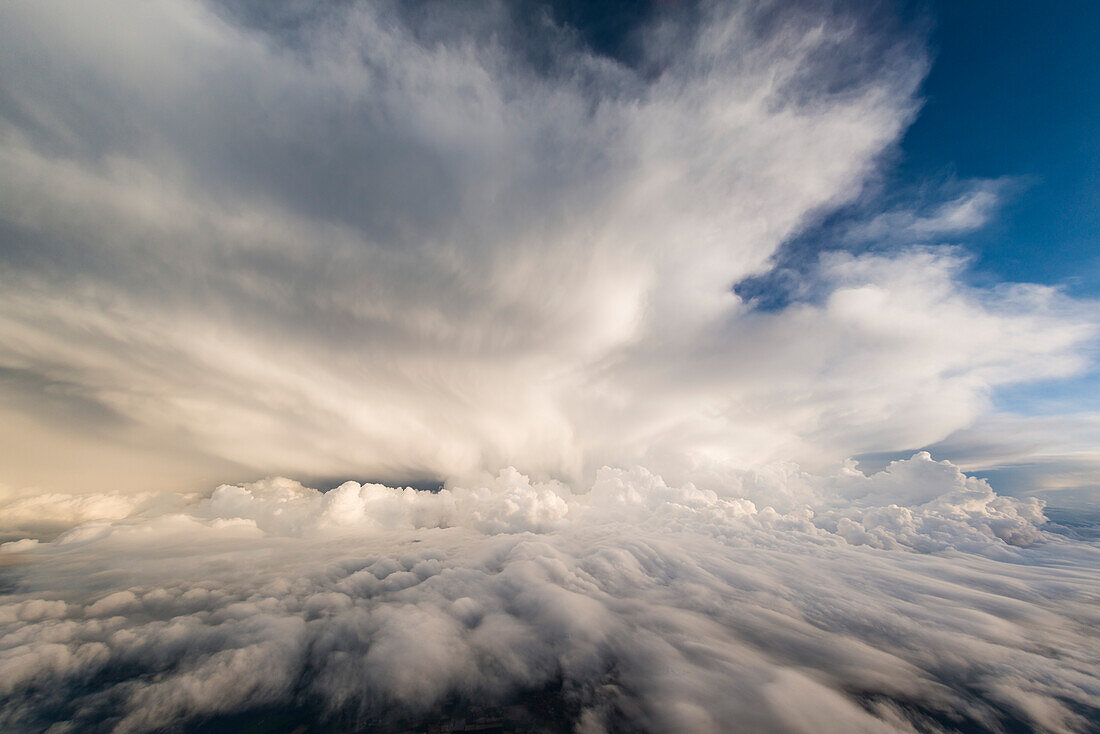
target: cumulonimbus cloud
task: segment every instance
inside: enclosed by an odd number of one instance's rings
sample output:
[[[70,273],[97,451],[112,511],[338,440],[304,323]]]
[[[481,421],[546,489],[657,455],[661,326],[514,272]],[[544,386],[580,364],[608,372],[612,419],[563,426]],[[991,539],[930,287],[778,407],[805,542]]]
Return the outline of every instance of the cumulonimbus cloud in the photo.
[[[848,7],[707,3],[656,11],[629,36],[629,51],[610,56],[546,13],[521,20],[509,4],[285,3],[90,0],[65,6],[25,1],[0,7],[0,481],[0,728],[17,731],[141,731],[235,726],[254,717],[310,728],[395,730],[473,716],[557,731],[810,731],[1085,730],[1098,717],[1096,544],[1047,524],[1041,501],[998,496],[988,484],[922,452],[868,477],[846,456],[933,444],[974,423],[996,387],[1081,370],[1096,323],[1087,306],[1048,286],[969,283],[964,253],[928,239],[976,225],[993,210],[993,190],[917,216],[893,212],[849,236],[866,244],[883,227],[915,234],[862,253],[832,252],[801,268],[799,295],[776,309],[736,294],[735,284],[770,271],[781,246],[823,214],[855,198],[913,115],[926,60],[920,42]],[[276,475],[444,479],[439,492],[347,481],[324,493]]]
[[[35,3],[3,8],[0,216],[4,224],[0,336],[11,485],[72,486],[75,478],[104,489],[130,475],[136,487],[193,485],[195,465],[226,475],[457,477],[510,465],[544,476],[579,479],[605,463],[765,463],[773,460],[834,461],[859,452],[925,445],[970,422],[995,384],[1073,371],[1088,321],[1072,303],[1040,288],[982,292],[962,284],[956,254],[930,251],[830,261],[815,275],[825,301],[762,315],[732,293],[733,283],[767,269],[769,256],[816,213],[850,200],[917,108],[913,94],[926,66],[919,42],[880,30],[853,12],[789,8],[780,13],[723,3],[659,15],[637,33],[638,56],[629,63],[598,54],[550,19],[521,27],[503,5],[415,12],[385,3],[351,3],[304,15],[284,6],[233,11],[187,0],[159,0],[141,5],[98,0],[59,12]],[[75,457],[68,473],[37,448],[46,442]]]

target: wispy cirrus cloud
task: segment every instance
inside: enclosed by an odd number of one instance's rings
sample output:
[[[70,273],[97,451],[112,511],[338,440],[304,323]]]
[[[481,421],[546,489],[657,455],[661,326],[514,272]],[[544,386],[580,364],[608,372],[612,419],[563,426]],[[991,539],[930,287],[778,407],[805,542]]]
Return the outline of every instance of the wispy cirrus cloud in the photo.
[[[807,275],[824,303],[762,317],[731,293],[732,284],[769,268],[769,258],[813,213],[851,200],[917,108],[913,95],[926,64],[919,42],[875,29],[857,13],[791,8],[775,13],[722,3],[657,15],[636,31],[638,54],[630,63],[596,53],[572,32],[550,21],[521,25],[503,5],[431,14],[384,4],[342,4],[304,14],[293,6],[220,12],[202,3],[163,0],[140,7],[104,0],[60,13],[28,4],[5,8],[2,180],[4,294],[0,302],[0,360],[15,389],[6,391],[8,483],[68,486],[71,478],[32,448],[45,440],[74,456],[112,456],[133,467],[134,483],[194,487],[219,475],[461,476],[510,464],[542,475],[579,478],[600,465],[675,455],[675,462],[835,461],[857,452],[929,444],[970,421],[997,384],[1069,372],[1081,364],[1075,350],[1089,332],[1089,318],[1042,288],[984,293],[962,283],[953,253],[922,252],[833,260]],[[868,230],[927,232],[975,225],[988,211],[992,190],[973,192],[927,216],[884,214]],[[101,488],[122,479],[90,458],[79,473]]]
[[[962,188],[961,192],[921,209],[906,208],[882,212],[851,225],[843,231],[842,238],[845,245],[862,244],[938,244],[981,228],[988,224],[1001,207],[1007,191],[1021,184],[1010,178],[965,182],[948,188]]]

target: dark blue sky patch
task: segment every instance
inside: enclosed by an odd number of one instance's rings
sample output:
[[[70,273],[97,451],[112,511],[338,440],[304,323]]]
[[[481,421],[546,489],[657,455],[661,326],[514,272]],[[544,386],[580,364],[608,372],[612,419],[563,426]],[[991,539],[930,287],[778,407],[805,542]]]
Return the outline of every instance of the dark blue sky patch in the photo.
[[[909,246],[914,240],[904,232],[880,232],[879,238],[853,241],[845,233],[882,213],[910,209],[920,217],[985,180],[997,182],[999,203],[983,227],[944,233],[935,243],[961,244],[975,259],[967,277],[981,286],[1003,281],[1036,282],[1063,286],[1071,295],[1094,296],[1100,292],[1100,71],[1100,46],[1094,42],[1100,26],[1100,4],[1063,2],[1050,7],[1025,3],[935,2],[923,16],[914,4],[909,22],[918,29],[923,17],[934,18],[930,39],[934,60],[922,90],[923,107],[878,178],[870,183],[857,202],[821,216],[785,244],[774,260],[775,270],[735,285],[735,291],[761,309],[772,310],[819,295],[805,289],[805,275],[816,267],[821,251],[842,249],[855,252]]]

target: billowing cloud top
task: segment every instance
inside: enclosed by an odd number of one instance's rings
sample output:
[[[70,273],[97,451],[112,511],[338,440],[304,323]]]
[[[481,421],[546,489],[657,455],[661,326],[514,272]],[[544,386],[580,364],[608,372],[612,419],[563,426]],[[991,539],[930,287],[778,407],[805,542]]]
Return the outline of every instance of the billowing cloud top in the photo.
[[[3,575],[13,589],[0,600],[0,726],[12,731],[240,731],[244,727],[305,731],[419,731],[494,724],[531,732],[729,732],[732,723],[754,732],[1088,731],[1100,709],[1097,647],[1098,545],[1049,533],[1038,501],[997,497],[987,484],[920,453],[869,477],[849,467],[828,478],[795,472],[746,474],[726,495],[667,482],[646,470],[603,470],[583,493],[508,470],[482,483],[431,492],[350,482],[323,494],[286,479],[220,487],[208,498],[118,496],[115,519],[83,523],[47,544],[25,539],[0,546]],[[56,516],[87,509],[54,502]]]
[[[461,477],[510,465],[543,476],[580,479],[602,465],[642,462],[666,472],[792,459],[810,463],[928,444],[973,420],[993,385],[1076,370],[1086,321],[1054,291],[1036,287],[977,290],[961,283],[959,254],[931,249],[827,259],[807,277],[814,297],[777,312],[761,312],[733,294],[734,283],[767,270],[770,256],[817,213],[853,199],[911,116],[926,60],[913,40],[848,11],[717,4],[652,12],[629,36],[631,52],[609,57],[548,15],[525,7],[338,3],[308,10],[291,3],[211,5],[183,0],[132,3],[96,0],[60,10],[46,3],[9,3],[1,10],[0,79],[0,368],[3,380],[5,482],[12,486],[195,486],[196,479],[255,476]],[[939,217],[972,219],[990,208],[988,190]],[[908,218],[910,228],[937,231],[934,220]]]

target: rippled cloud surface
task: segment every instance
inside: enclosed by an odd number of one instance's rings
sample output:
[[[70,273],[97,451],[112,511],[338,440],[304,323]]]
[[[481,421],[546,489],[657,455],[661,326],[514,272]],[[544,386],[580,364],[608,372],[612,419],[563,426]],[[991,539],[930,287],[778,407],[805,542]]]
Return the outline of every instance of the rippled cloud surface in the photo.
[[[48,544],[25,540],[3,546],[13,589],[1,608],[3,723],[10,729],[145,731],[188,725],[197,730],[231,730],[242,723],[390,731],[476,720],[536,731],[1087,731],[1100,711],[1097,645],[1100,548],[1045,529],[1040,503],[997,496],[987,485],[921,453],[868,478],[851,468],[825,480],[794,472],[752,475],[730,496],[666,482],[645,470],[603,470],[584,494],[507,471],[482,485],[431,492],[349,482],[324,494],[284,479],[219,487],[211,496],[164,508],[165,498],[137,498],[127,518],[81,524]],[[785,496],[791,509],[779,511],[741,496]]]

